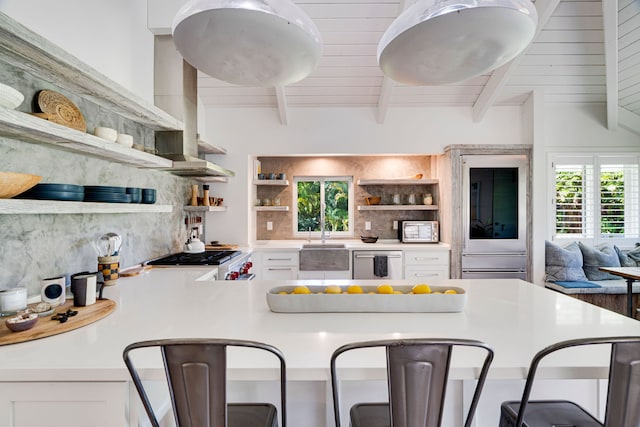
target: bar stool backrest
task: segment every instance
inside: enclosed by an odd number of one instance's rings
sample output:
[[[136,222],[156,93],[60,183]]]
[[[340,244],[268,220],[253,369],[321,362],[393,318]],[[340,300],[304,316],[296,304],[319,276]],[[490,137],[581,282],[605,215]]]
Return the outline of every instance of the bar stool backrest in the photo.
[[[532,360],[526,382],[515,426],[521,426],[524,418],[526,406],[530,396],[537,369],[543,358],[552,353],[567,348],[579,346],[605,344],[611,344],[611,350],[608,385],[606,410],[604,427],[635,427],[640,426],[640,369],[640,337],[599,337],[570,340],[557,343],[549,346],[537,353]]]
[[[375,347],[385,347],[387,360],[387,378],[392,427],[439,427],[441,423],[452,351],[454,346],[463,346],[480,347],[486,350],[486,355],[467,417],[465,426],[470,425],[493,357],[493,351],[484,343],[472,340],[436,339],[408,339],[406,340],[386,340],[355,343],[344,345],[335,351],[331,360],[332,385],[336,426],[340,426],[340,418],[336,359],[344,352],[360,348]]]
[[[139,342],[128,345],[123,352],[123,358],[149,418],[154,427],[160,427],[137,370],[132,362],[130,353],[136,349],[158,347],[162,355],[177,425],[181,427],[195,427],[200,426],[227,427],[226,371],[227,367],[227,347],[247,347],[261,349],[274,354],[280,361],[280,398],[282,427],[286,427],[286,374],[285,361],[281,352],[273,346],[253,341],[209,339],[165,339]]]

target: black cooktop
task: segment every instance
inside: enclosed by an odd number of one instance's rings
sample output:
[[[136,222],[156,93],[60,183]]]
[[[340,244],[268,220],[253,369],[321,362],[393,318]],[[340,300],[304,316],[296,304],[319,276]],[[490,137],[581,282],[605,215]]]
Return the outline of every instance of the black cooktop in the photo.
[[[166,266],[171,265],[221,265],[240,255],[242,251],[206,251],[201,253],[180,253],[174,254],[148,262],[147,265],[162,265]]]

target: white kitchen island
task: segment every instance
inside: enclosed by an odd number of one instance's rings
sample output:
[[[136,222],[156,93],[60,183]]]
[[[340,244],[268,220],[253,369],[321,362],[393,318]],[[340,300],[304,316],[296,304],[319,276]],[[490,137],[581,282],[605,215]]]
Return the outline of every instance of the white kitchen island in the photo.
[[[0,426],[131,426],[146,418],[132,402],[137,400],[122,359],[122,350],[129,343],[141,340],[177,337],[208,337],[256,340],[276,345],[284,354],[287,362],[289,426],[312,427],[333,425],[329,375],[330,354],[339,346],[349,342],[388,338],[433,337],[480,339],[493,347],[495,356],[476,418],[478,426],[496,426],[501,400],[518,399],[530,360],[535,352],[556,341],[583,337],[617,335],[640,335],[640,322],[532,284],[514,279],[494,280],[447,280],[432,284],[448,284],[466,289],[467,299],[464,311],[457,313],[315,313],[293,314],[273,313],[268,308],[265,295],[272,287],[290,284],[320,284],[324,282],[198,281],[209,270],[196,268],[163,268],[150,270],[136,277],[121,278],[116,286],[106,288],[104,296],[117,301],[116,311],[98,322],[70,332],[30,342],[0,347]],[[569,397],[597,410],[604,406],[602,380],[607,374],[608,358],[603,350],[583,352],[555,359],[540,371],[541,393],[549,396],[565,388]],[[274,360],[244,354],[230,357],[231,398],[271,395],[276,398],[277,365]],[[346,378],[343,394],[348,402],[361,397],[356,392],[367,392],[367,399],[378,395],[383,377],[382,358],[368,357],[346,358],[340,371]],[[445,411],[445,426],[458,425],[477,369],[464,354],[453,359],[449,391],[451,398]],[[154,381],[162,377],[160,360],[140,360],[144,378]],[[347,284],[355,281],[325,281],[329,283]],[[382,282],[358,282],[369,285]]]

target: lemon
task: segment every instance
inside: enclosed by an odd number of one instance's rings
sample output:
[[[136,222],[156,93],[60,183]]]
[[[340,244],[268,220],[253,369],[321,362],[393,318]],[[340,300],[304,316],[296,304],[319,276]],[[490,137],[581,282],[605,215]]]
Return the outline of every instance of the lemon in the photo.
[[[392,286],[387,284],[382,284],[377,287],[377,293],[380,294],[393,294],[394,292],[394,290]]]
[[[350,294],[362,294],[363,292],[362,288],[358,285],[352,285],[347,288],[347,293]]]
[[[403,294],[403,292],[398,290],[396,290],[392,293],[395,294]]]
[[[419,285],[415,285],[412,289],[413,294],[428,294],[432,292],[432,291],[429,285],[425,284],[417,284]]]
[[[280,295],[285,295],[289,294],[285,291],[281,291],[277,293]]]
[[[444,291],[444,294],[457,294],[456,290],[452,289],[448,289]]]
[[[325,288],[325,293],[328,294],[341,294],[342,292],[342,288],[341,290],[340,286],[334,285],[330,285]]]
[[[312,292],[305,286],[298,286],[294,288],[293,293],[294,294],[309,294]]]

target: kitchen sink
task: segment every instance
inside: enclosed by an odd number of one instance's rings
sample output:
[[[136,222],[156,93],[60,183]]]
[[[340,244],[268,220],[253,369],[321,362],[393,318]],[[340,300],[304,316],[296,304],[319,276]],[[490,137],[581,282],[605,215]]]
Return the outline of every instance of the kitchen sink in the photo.
[[[305,243],[307,244],[303,244],[302,249],[344,249],[346,248],[345,244],[341,243]]]
[[[344,244],[309,243],[303,245],[299,255],[299,271],[349,271],[349,251]]]

